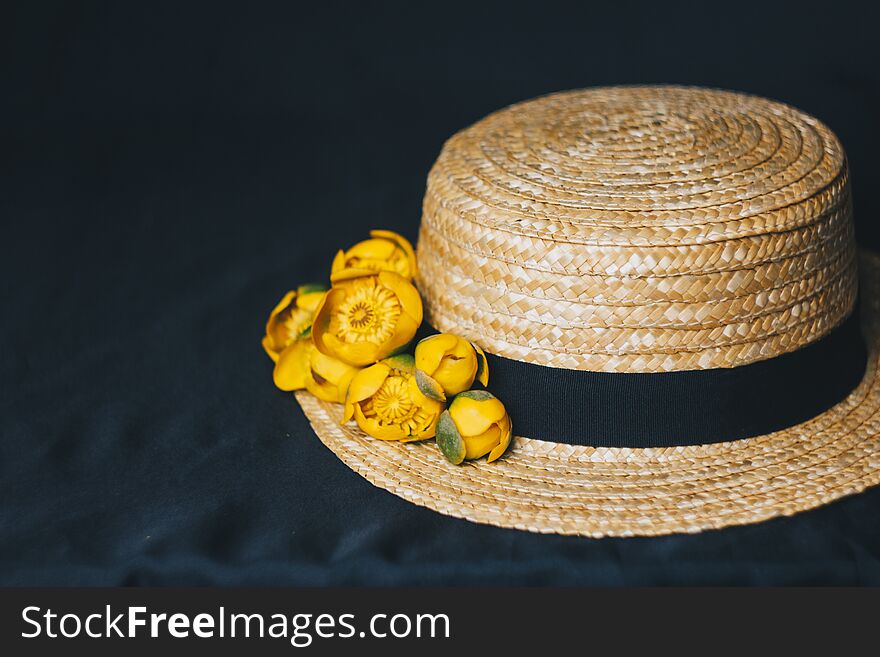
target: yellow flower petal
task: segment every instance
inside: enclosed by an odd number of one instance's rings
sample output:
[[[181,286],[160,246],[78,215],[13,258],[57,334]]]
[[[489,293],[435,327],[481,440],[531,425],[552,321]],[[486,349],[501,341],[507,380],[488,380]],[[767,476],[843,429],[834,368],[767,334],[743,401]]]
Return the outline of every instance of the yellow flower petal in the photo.
[[[323,297],[316,308],[312,328],[312,338],[317,349],[323,353],[331,353],[324,344],[324,338],[329,327],[333,306],[345,298],[345,291],[337,288],[328,291]]]
[[[338,250],[332,262],[331,267],[331,281],[332,279],[332,274],[345,269],[345,254],[343,250]]]
[[[395,249],[395,242],[384,239],[378,239],[374,238],[360,242],[349,249],[345,255],[347,260],[352,258],[376,260],[388,260],[393,256]]]
[[[344,403],[344,411],[342,420],[340,424],[345,424],[349,422],[353,417],[356,404],[350,400],[347,393]]]
[[[269,324],[279,313],[287,308],[296,295],[296,290],[292,290],[285,293],[281,300],[273,309],[270,314],[269,320],[266,327],[267,333],[269,330]]]
[[[357,369],[341,361],[326,355],[316,350],[312,350],[310,358],[311,367],[314,372],[323,378],[335,383],[341,380],[345,377],[349,377],[349,381],[357,372]]]
[[[474,459],[479,458],[489,453],[495,447],[499,444],[501,437],[501,432],[497,424],[494,424],[484,432],[476,436],[463,436],[466,449],[466,459]]]
[[[306,389],[314,396],[322,400],[335,403],[339,403],[339,391],[338,387],[326,381],[315,379],[311,374],[306,377]]]
[[[326,290],[322,290],[299,295],[297,297],[296,304],[298,308],[314,313],[315,310],[320,303],[326,293]]]
[[[383,440],[400,440],[409,436],[404,429],[398,425],[383,425],[373,418],[369,418],[365,417],[359,405],[355,405],[354,410],[354,417],[359,427],[367,434],[375,438]]]
[[[337,403],[344,403],[351,382],[358,370],[352,367],[352,370],[343,377],[337,384],[339,392],[337,399]]]
[[[436,437],[438,421],[443,407],[441,407],[434,413],[430,422],[416,433],[411,440],[424,440]]]
[[[468,346],[470,352],[467,356],[457,358],[451,355],[444,356],[434,374],[434,378],[439,382],[447,393],[454,395],[467,390],[471,387],[477,372],[478,363],[475,352]]]
[[[381,386],[392,369],[384,363],[377,363],[358,372],[353,379],[348,394],[348,399],[353,402],[360,402],[372,396]]]
[[[440,346],[435,339],[443,334],[438,334],[423,339],[418,342],[415,347],[414,352],[415,363],[416,367],[430,375],[434,373],[445,353],[445,349]]]
[[[261,344],[263,348],[266,353],[276,364],[279,358],[279,354],[274,350],[274,341],[267,335],[262,338]]]
[[[437,334],[421,340],[416,346],[415,351],[417,366],[437,381],[448,395],[454,395],[467,390],[471,387],[478,370],[479,364],[476,351],[468,341],[451,334]]]
[[[507,449],[512,438],[512,427],[508,416],[499,425],[501,432],[501,439],[499,445],[490,452],[488,457],[487,462],[493,462],[502,456]],[[503,423],[506,419],[506,425]]]
[[[334,259],[334,266],[331,273],[331,280],[337,280],[340,273],[347,270],[369,270],[375,273],[385,270],[396,272],[410,281],[415,274],[415,255],[409,242],[400,236],[389,231],[372,231],[370,239],[359,242],[346,251],[341,258]]]
[[[512,423],[509,416],[506,412],[504,416],[500,419],[498,423],[499,427],[501,430],[502,434],[510,433],[512,427]]]
[[[381,351],[384,356],[392,354],[410,343],[418,330],[420,323],[415,321],[406,314],[401,314],[398,318],[393,335],[382,347]]]
[[[339,345],[334,348],[334,353],[346,362],[360,367],[372,364],[383,358],[391,353],[392,349],[383,349],[379,346],[368,342],[348,343],[344,343],[333,337],[333,343]]]
[[[330,279],[334,287],[341,283],[344,283],[355,279],[372,276],[376,276],[376,272],[372,270],[361,268],[350,268],[344,267],[331,273]]]
[[[415,252],[411,243],[404,237],[396,232],[385,230],[376,229],[370,231],[370,236],[376,238],[382,238],[390,240],[397,244],[406,254],[410,267],[409,278],[415,278],[417,274],[417,261]]]
[[[419,432],[419,437],[422,439],[428,439],[433,438],[436,436],[438,420],[439,420],[439,412],[432,420],[423,430]]]
[[[335,381],[326,380],[310,368],[306,377],[306,389],[318,398],[328,402],[339,403],[344,403],[347,391],[350,383],[356,371],[353,367]]]
[[[316,396],[324,400],[343,404],[351,381],[358,371],[357,369],[336,359],[321,353],[316,349],[312,349],[309,356],[309,366],[307,370],[305,381],[305,387]]]
[[[457,336],[452,336],[455,337],[455,341],[450,350],[449,348],[449,355],[461,358],[469,357],[473,355],[475,356],[475,352],[471,343],[464,339]]]
[[[473,347],[477,355],[478,361],[478,369],[476,377],[479,382],[486,388],[489,384],[489,372],[488,363],[484,351],[479,346],[472,344]]]
[[[378,273],[379,283],[390,289],[395,293],[399,300],[404,313],[413,319],[417,326],[421,324],[423,317],[423,310],[421,298],[416,288],[407,280],[395,272],[385,271]]]
[[[433,373],[439,365],[441,360],[449,350],[454,349],[457,339],[455,335],[440,333],[422,339],[416,346],[414,354],[416,361],[416,367],[424,371],[429,374]]]
[[[475,436],[483,433],[493,424],[498,423],[507,412],[499,399],[494,398],[479,400],[470,399],[458,395],[453,401],[449,409],[455,423],[463,436]]]
[[[306,379],[309,368],[309,360],[313,347],[309,341],[303,340],[292,343],[279,356],[273,372],[273,379],[276,386],[280,389],[286,391],[292,391],[306,388]]]
[[[277,357],[280,353],[287,345],[284,339],[284,332],[283,327],[279,327],[278,315],[287,310],[296,297],[296,291],[291,290],[285,293],[281,300],[273,309],[270,314],[265,326],[265,334],[267,339],[262,340],[264,348],[273,360],[277,361]],[[275,352],[274,358],[271,352]]]
[[[423,435],[423,433],[427,433],[427,431],[421,432],[415,434],[409,435],[403,438],[399,439],[401,443],[407,443],[416,442],[432,438],[435,434],[427,435]],[[436,434],[436,428],[434,432]]]

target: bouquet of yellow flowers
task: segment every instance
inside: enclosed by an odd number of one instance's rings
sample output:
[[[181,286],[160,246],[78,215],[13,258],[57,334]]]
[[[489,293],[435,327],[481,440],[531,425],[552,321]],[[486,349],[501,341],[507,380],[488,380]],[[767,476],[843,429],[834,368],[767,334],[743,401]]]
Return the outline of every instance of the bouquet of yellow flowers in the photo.
[[[486,356],[479,347],[458,336],[443,333],[432,335],[412,344],[423,319],[422,300],[413,282],[417,272],[416,255],[410,242],[392,231],[372,230],[369,238],[346,251],[339,251],[331,264],[330,286],[304,285],[286,293],[269,315],[262,344],[275,366],[273,376],[276,387],[285,391],[306,390],[323,401],[344,404],[343,422],[354,421],[365,433],[377,439],[410,442],[434,438],[443,454],[452,464],[486,456],[489,463],[499,458],[509,446],[513,426],[503,403],[487,391],[489,372]],[[471,389],[476,380],[482,387]]]

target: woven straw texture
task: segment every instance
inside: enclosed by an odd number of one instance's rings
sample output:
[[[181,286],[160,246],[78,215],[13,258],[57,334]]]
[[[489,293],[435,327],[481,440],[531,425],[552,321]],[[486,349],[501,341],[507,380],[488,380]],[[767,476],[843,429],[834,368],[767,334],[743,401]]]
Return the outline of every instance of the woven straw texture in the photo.
[[[880,483],[880,363],[878,329],[880,322],[880,258],[865,255],[862,262],[863,320],[871,354],[864,380],[846,400],[806,423],[773,434],[726,443],[657,449],[596,448],[567,445],[516,437],[509,452],[492,465],[480,460],[454,466],[446,461],[433,441],[406,444],[370,439],[353,424],[340,426],[342,406],[323,402],[305,392],[296,393],[298,400],[318,436],[345,464],[374,484],[412,502],[444,514],[486,524],[529,531],[598,537],[692,533],[731,525],[752,523],[811,509]]]
[[[556,94],[505,108],[450,138],[429,175],[418,246],[419,282],[431,325],[469,338],[490,352],[514,359],[562,368],[615,372],[649,372],[734,367],[795,350],[829,333],[852,309],[856,295],[856,258],[847,167],[839,140],[821,122],[786,105],[733,92],[677,87],[612,87]]]

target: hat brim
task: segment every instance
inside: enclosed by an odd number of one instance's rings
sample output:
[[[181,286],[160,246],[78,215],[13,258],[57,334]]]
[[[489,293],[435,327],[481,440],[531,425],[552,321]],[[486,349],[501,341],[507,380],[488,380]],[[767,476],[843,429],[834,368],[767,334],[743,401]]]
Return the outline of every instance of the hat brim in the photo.
[[[494,464],[479,460],[456,466],[447,462],[433,441],[403,444],[372,439],[353,424],[341,425],[342,408],[301,391],[295,395],[318,437],[348,466],[375,485],[414,503],[448,515],[481,523],[536,532],[597,537],[692,533],[733,525],[747,524],[805,511],[880,484],[880,329],[880,256],[863,253],[860,262],[862,317],[870,358],[862,382],[844,401],[805,423],[765,435],[725,443],[646,449],[582,447],[516,436],[507,454]]]

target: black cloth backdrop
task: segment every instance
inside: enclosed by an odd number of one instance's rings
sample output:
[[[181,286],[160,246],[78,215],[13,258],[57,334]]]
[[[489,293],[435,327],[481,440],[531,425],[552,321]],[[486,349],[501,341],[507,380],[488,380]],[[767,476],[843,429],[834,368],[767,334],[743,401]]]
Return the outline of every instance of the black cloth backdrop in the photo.
[[[877,194],[880,93],[874,17],[841,3],[541,4],[367,3],[327,6],[195,3],[21,3],[0,8],[0,222],[0,409],[0,584],[641,584],[880,583],[880,489],[792,518],[690,536],[603,540],[537,535],[466,523],[409,504],[351,473],[312,433],[294,399],[272,388],[271,365],[259,347],[265,315],[288,287],[325,276],[335,249],[361,239],[370,227],[388,227],[415,240],[426,173],[446,137],[494,109],[550,91],[609,83],[674,82],[740,89],[787,101],[824,119],[843,138],[853,170],[858,239],[880,247]]]

